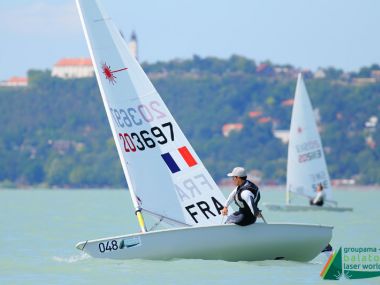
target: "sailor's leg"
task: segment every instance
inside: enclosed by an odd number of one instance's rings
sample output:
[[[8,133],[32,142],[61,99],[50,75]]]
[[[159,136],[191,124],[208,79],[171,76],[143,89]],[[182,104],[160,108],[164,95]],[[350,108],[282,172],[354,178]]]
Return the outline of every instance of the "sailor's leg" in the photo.
[[[323,206],[323,201],[318,201],[318,202],[314,204],[318,206]]]
[[[257,219],[255,216],[249,213],[249,214],[246,213],[243,215],[243,219],[237,223],[237,224],[241,226],[245,226],[255,223]]]
[[[243,213],[239,212],[241,211],[237,211],[232,214],[233,215],[228,216],[228,217],[225,223],[228,224],[236,224],[241,221],[244,217]]]
[[[236,212],[235,212],[227,218],[226,224],[232,224],[230,223],[236,224],[242,226],[246,226],[252,224],[256,221],[257,218],[254,216],[249,212],[249,213],[240,210]]]

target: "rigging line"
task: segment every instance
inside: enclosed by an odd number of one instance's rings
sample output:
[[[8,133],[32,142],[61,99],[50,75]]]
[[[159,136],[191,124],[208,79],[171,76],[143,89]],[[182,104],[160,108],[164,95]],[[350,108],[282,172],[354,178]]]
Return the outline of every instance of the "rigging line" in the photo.
[[[189,224],[187,224],[183,222],[167,217],[160,214],[158,214],[144,208],[141,208],[141,210],[147,213],[152,215],[163,219],[182,226],[192,226]]]
[[[260,213],[260,216],[259,216],[263,221],[266,225],[267,223],[267,222],[262,214],[262,211],[258,212]]]
[[[148,230],[149,232],[155,229],[164,219],[162,216],[156,223],[152,225],[152,227]]]

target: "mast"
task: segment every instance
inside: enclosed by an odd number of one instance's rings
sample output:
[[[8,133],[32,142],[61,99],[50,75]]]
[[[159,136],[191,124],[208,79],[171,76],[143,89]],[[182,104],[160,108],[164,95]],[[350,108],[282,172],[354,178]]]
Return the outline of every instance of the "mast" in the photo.
[[[124,171],[123,171],[127,181],[128,187],[131,197],[135,212],[141,232],[145,233],[147,231],[139,202],[135,193],[132,181],[128,171],[127,170],[127,166],[125,161],[121,158],[121,163]],[[97,79],[98,84],[105,109],[115,142],[119,156],[122,157],[122,150],[118,141],[118,137],[117,132],[114,125],[112,115],[110,112],[109,103],[105,94],[104,88],[100,77],[98,68],[94,68]],[[92,47],[92,43],[90,39],[86,24],[79,1],[76,1],[77,6],[81,22],[90,54],[93,63],[94,65],[97,61]]]
[[[286,205],[290,205],[290,190],[289,192],[288,188],[286,188]]]
[[[126,176],[129,189],[130,193],[134,208],[135,208],[135,214],[137,218],[138,222],[141,232],[145,233],[147,231],[143,215],[142,214],[142,209],[139,204],[139,202],[135,193],[133,190],[132,183],[130,183],[131,180],[127,171],[125,175]]]

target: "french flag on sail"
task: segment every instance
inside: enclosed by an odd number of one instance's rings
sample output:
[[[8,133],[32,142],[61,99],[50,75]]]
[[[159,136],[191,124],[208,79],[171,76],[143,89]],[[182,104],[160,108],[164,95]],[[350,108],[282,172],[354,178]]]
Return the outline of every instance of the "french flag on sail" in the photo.
[[[196,161],[186,146],[184,146],[172,151],[167,153],[161,154],[162,157],[168,167],[172,173],[175,173],[180,171],[188,167],[196,166],[197,162]]]

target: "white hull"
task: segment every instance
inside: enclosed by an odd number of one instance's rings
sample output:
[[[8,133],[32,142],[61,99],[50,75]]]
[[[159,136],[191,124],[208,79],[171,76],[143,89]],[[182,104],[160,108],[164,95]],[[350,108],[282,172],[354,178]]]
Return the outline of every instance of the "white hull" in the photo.
[[[345,207],[325,206],[320,206],[300,205],[296,205],[276,204],[271,204],[263,203],[264,206],[268,209],[274,211],[290,211],[288,212],[295,211],[329,211],[336,212],[353,211],[353,208],[349,207]]]
[[[157,231],[145,233],[140,233],[88,241],[78,243],[76,247],[96,258],[166,260],[179,258],[185,259],[225,260],[230,261],[249,261],[281,259],[299,261],[308,261],[316,257],[329,243],[332,237],[332,231],[333,227],[329,226],[294,224],[269,224],[258,223],[245,227],[234,225],[225,225],[183,228]]]

